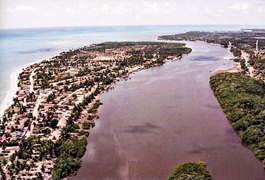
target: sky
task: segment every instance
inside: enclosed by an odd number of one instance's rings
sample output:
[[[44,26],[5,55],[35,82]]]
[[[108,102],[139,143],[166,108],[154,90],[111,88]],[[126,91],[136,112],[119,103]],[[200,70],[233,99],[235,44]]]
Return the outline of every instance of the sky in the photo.
[[[265,25],[265,0],[0,0],[0,29],[13,28],[42,27],[77,26],[93,26],[116,25],[195,25],[199,24],[220,25],[227,25],[231,24],[236,25]]]

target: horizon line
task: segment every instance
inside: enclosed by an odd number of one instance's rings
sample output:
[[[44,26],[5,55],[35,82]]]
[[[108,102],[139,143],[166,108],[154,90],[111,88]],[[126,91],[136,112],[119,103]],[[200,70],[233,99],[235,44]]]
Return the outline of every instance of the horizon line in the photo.
[[[148,24],[146,25],[142,24],[138,24],[140,25],[134,24],[136,25],[81,25],[63,26],[40,26],[18,27],[8,27],[4,28],[0,27],[0,30],[10,30],[27,29],[39,29],[52,28],[56,29],[57,28],[78,28],[101,27],[140,27],[149,26],[153,27],[158,26],[264,26],[265,28],[265,24]]]

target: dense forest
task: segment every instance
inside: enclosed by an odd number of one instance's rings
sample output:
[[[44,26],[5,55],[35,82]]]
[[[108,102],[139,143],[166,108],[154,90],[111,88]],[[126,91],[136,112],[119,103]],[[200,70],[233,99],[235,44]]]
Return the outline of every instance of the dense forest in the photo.
[[[217,74],[211,77],[210,82],[211,87],[214,93],[222,107],[226,115],[232,126],[238,133],[241,138],[243,143],[247,145],[252,151],[258,159],[262,160],[265,168],[265,107],[265,85],[262,81],[258,81],[243,74],[239,73],[223,73],[221,74]]]

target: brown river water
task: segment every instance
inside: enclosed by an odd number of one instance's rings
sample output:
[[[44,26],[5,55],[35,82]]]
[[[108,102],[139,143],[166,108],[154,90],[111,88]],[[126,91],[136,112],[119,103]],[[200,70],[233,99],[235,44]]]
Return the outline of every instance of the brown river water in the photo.
[[[167,179],[175,166],[185,162],[194,161],[203,161],[207,163],[207,167],[214,179],[219,180],[258,180],[265,179],[265,174],[261,162],[255,158],[251,151],[242,145],[240,139],[231,127],[217,100],[210,89],[209,79],[215,69],[232,67],[234,62],[222,59],[231,54],[220,46],[208,44],[201,42],[186,42],[193,50],[191,54],[183,57],[180,61],[166,63],[162,66],[141,71],[131,75],[129,81],[121,81],[116,84],[113,89],[103,94],[101,100],[103,104],[100,108],[99,115],[95,128],[91,130],[88,139],[87,151],[82,159],[82,165],[77,174],[68,179],[109,180],[124,180]]]

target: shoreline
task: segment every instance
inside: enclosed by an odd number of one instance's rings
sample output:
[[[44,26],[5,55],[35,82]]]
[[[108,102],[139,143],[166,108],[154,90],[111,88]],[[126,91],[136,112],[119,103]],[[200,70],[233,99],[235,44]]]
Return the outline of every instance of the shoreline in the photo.
[[[219,103],[222,108],[222,110],[227,117],[228,122],[233,129],[240,138],[241,140],[241,144],[246,148],[251,151],[253,156],[258,159],[263,166],[265,171],[265,162],[263,158],[265,154],[261,147],[257,145],[260,141],[258,137],[256,140],[258,143],[253,140],[250,141],[249,139],[253,138],[252,132],[253,130],[249,128],[247,124],[242,123],[245,116],[238,118],[237,114],[240,108],[235,108],[234,104],[238,103],[242,103],[241,98],[247,95],[250,102],[254,104],[258,104],[264,97],[262,91],[264,91],[265,84],[261,81],[249,76],[245,75],[241,73],[233,72],[232,73],[224,71],[225,72],[220,72],[212,75],[210,79],[210,86],[212,91]],[[244,112],[247,107],[242,107],[239,111],[246,113],[249,119],[249,120],[253,120],[258,119],[258,114],[253,114],[250,109],[250,112]],[[243,92],[237,89],[259,89],[261,93],[255,94],[250,91]],[[255,130],[258,131],[260,124],[254,124]],[[221,95],[225,92],[230,98],[226,98]],[[231,85],[231,78],[233,81],[235,85]],[[262,123],[260,128],[264,128]],[[234,86],[239,87],[234,89]],[[257,109],[259,107],[252,107]]]
[[[7,142],[8,146],[4,151],[4,156],[9,162],[10,155],[16,153],[21,164],[23,160],[23,151],[27,151],[27,149],[20,148],[21,143],[31,143],[35,141],[39,142],[37,146],[26,148],[34,149],[35,153],[39,151],[38,146],[43,146],[48,142],[54,144],[53,147],[59,142],[59,146],[67,148],[70,144],[74,144],[75,149],[82,152],[77,156],[70,153],[66,150],[60,150],[60,154],[43,156],[51,168],[42,172],[38,171],[45,161],[32,162],[32,152],[28,154],[31,159],[25,158],[35,164],[31,171],[34,171],[34,177],[40,175],[47,178],[62,178],[72,174],[76,169],[85,150],[87,141],[86,138],[89,134],[89,129],[93,127],[98,116],[98,109],[101,104],[99,100],[102,93],[113,87],[116,82],[122,80],[127,80],[130,74],[145,69],[162,65],[169,61],[179,60],[183,55],[191,52],[190,48],[184,47],[184,44],[176,43],[168,43],[151,41],[149,42],[110,42],[86,46],[65,52],[64,51],[59,54],[43,60],[39,60],[19,68],[12,75],[12,89],[5,99],[6,106],[2,106],[2,108],[11,107],[4,110],[3,121],[4,128],[1,132],[1,142]],[[60,160],[66,156],[70,158],[65,161],[73,159],[76,160],[72,167],[64,167],[65,163]],[[27,177],[31,175],[23,170],[14,176]],[[6,174],[10,171],[10,167],[3,166],[3,170]],[[12,100],[13,97],[13,103],[11,106],[7,103],[7,99]],[[67,168],[69,172],[63,173]]]
[[[37,60],[31,63],[28,63],[22,66],[17,68],[11,73],[9,78],[10,80],[10,86],[6,92],[6,96],[4,97],[3,101],[0,105],[0,118],[2,118],[4,114],[4,113],[7,109],[9,107],[12,105],[13,99],[15,97],[16,93],[19,89],[18,85],[17,87],[18,82],[18,78],[19,74],[23,72],[23,69],[35,64],[40,63],[45,60],[48,60],[58,55],[63,52],[67,52],[73,48],[67,49],[69,50],[59,52],[53,55],[46,57],[47,58]],[[235,70],[235,72],[238,72],[238,65],[234,65],[236,66],[228,69],[218,69],[213,73],[229,72],[231,69],[231,71]],[[163,42],[174,43],[183,42],[183,40],[181,41],[172,40],[156,39],[155,41],[159,42]],[[137,68],[137,70],[130,72],[133,73],[140,71],[144,68]],[[213,43],[209,43],[209,44],[221,46],[221,45]],[[206,42],[204,41],[190,41],[193,42]],[[92,44],[90,44],[86,46],[90,46]],[[178,58],[178,60],[180,59],[182,58]],[[80,48],[75,48],[78,49]],[[167,61],[170,62],[172,61]]]
[[[216,69],[213,74],[212,76],[216,75],[216,74],[228,72],[230,73],[234,73],[241,72],[242,71],[241,67],[239,63],[235,63],[235,65],[233,67],[225,69]]]
[[[94,143],[90,141],[90,136],[88,139],[88,148],[86,153],[84,156],[83,162],[81,165],[82,170],[77,173],[77,176],[73,175],[72,174],[69,178],[70,180],[75,179],[79,179],[89,174],[90,173],[84,173],[87,172],[83,170],[87,169],[90,169],[92,164],[93,165],[93,161],[92,163],[87,163],[85,162],[89,162],[88,158],[92,156],[91,155],[89,152],[90,147],[94,145],[99,147],[100,146],[96,144],[97,139],[103,137],[101,136],[95,136],[92,134],[90,135],[95,137],[93,137],[94,141]],[[107,104],[106,105],[107,108],[104,108],[105,103],[103,99],[103,105],[104,106],[100,107],[104,109],[105,118],[103,117],[102,121],[103,120],[107,120],[108,118],[109,115],[106,115],[105,112],[108,108],[109,107],[113,107]],[[98,132],[98,128],[95,133],[96,134],[100,134],[103,132],[105,132],[104,129],[99,131]],[[105,161],[109,158],[101,159],[96,159],[95,157],[94,161],[100,162],[102,162],[98,160],[105,160]],[[122,129],[116,129],[116,131],[113,128],[112,130],[116,132],[119,131],[122,132]],[[96,166],[95,169],[98,169],[99,167],[103,168],[104,170],[104,166],[102,163],[102,167],[101,166]],[[91,175],[91,177],[89,176],[87,176],[93,179],[97,179]],[[111,98],[106,98],[109,99],[105,102],[107,102],[113,99]],[[119,137],[119,140],[124,142],[126,140],[121,140],[121,137]],[[94,149],[95,152],[100,151],[99,149]],[[113,126],[116,122],[117,121],[114,121],[115,123],[112,122]],[[105,142],[109,140],[107,139],[103,141]],[[137,122],[136,124],[142,124],[138,122]],[[94,156],[98,156],[101,154],[98,154]],[[232,63],[230,67],[234,66],[233,65]],[[105,124],[106,128],[108,125],[107,123],[107,125]],[[103,148],[104,150],[104,146],[102,147],[102,146],[100,148]],[[179,62],[175,62],[173,63],[177,63]],[[103,126],[102,122],[101,125],[102,126]],[[148,71],[148,69],[145,70]],[[126,87],[128,87],[127,84]],[[117,95],[117,93],[114,94]],[[112,154],[112,152],[109,153]],[[89,166],[86,164],[89,164]],[[232,60],[231,63],[233,62]],[[114,87],[116,88],[115,85]],[[212,92],[210,89],[209,90]],[[125,110],[121,111],[122,112]],[[97,128],[97,123],[96,126]],[[107,128],[106,131],[107,133]],[[94,173],[97,174],[99,173]],[[165,63],[164,65],[166,65]],[[154,77],[153,75],[152,77]],[[121,89],[120,87],[119,89]],[[111,92],[110,94],[112,94]],[[117,104],[119,104],[118,102]],[[107,119],[105,119],[106,117]],[[121,126],[123,126],[122,124]],[[220,59],[221,61],[221,58]],[[115,96],[114,97],[115,99]]]
[[[239,103],[243,103],[239,100],[245,95],[240,91],[235,94],[233,98],[232,97],[225,99],[219,91],[227,91],[226,93],[228,94],[236,92],[237,87],[232,89],[227,90],[229,86],[229,78],[233,78],[234,82],[239,84],[236,86],[242,86],[242,88],[248,87],[250,89],[254,88],[248,85],[250,84],[244,84],[241,82],[236,82],[236,80],[246,78],[245,80],[256,82],[254,81],[265,83],[261,79],[255,78],[254,74],[255,70],[252,66],[250,66],[252,69],[247,71],[249,74],[244,76],[244,72],[246,73],[246,70],[244,70],[240,62],[234,61],[239,56],[235,56],[230,47],[225,48],[224,46],[217,42],[209,42],[206,40],[187,40],[189,41],[200,42],[204,42],[208,44],[216,45],[224,48],[228,50],[232,54],[234,63],[234,67],[226,69],[216,69],[210,78],[209,84],[212,91],[227,118],[230,125],[236,134],[240,137],[241,143],[243,146],[252,152],[253,156],[259,160],[262,165],[263,163],[263,169],[265,169],[265,159],[264,161],[265,154],[260,147],[256,145],[258,143],[250,143],[251,141],[246,138],[245,132],[249,137],[249,139],[255,137],[253,134],[247,134],[248,129],[250,129],[245,122],[239,125],[242,117],[238,119],[235,118],[238,116],[237,108],[231,109],[235,103],[234,101],[229,102],[232,99],[236,97],[238,102]],[[240,51],[241,53],[240,57],[245,60],[245,66],[249,69],[249,65],[248,63],[249,59],[249,55],[245,51],[241,49]],[[258,104],[260,102],[253,102],[254,97],[250,102],[254,104]],[[249,97],[254,95],[247,91]],[[258,117],[256,113],[256,117],[252,117],[252,121]],[[239,97],[236,96],[241,93],[243,94]],[[227,84],[227,86],[222,86],[222,84]],[[219,84],[222,88],[218,88]],[[258,141],[258,137],[254,140]],[[262,92],[262,87],[257,87],[261,89]],[[230,103],[230,106],[226,106]],[[241,112],[243,111],[241,107]],[[255,132],[250,130],[249,130],[251,132]],[[219,77],[223,77],[219,79]]]
[[[99,93],[95,98],[92,104],[92,106],[99,101],[102,94],[107,92],[109,88],[110,89],[113,88],[113,87],[117,81],[124,80],[126,81],[129,77],[130,74],[146,69],[150,68],[151,67],[136,66],[132,68],[131,67],[126,70],[128,70],[128,74],[113,81],[110,85],[106,86],[106,89],[103,90],[99,92]],[[219,69],[215,70],[214,74],[217,73],[223,72],[234,71],[237,69],[238,64],[234,66],[234,67],[226,69]],[[50,58],[46,58],[48,59],[41,60],[35,61],[37,62],[32,63],[25,68],[29,68],[31,66],[33,66],[29,69],[33,70],[36,66],[39,66],[36,64],[38,64],[45,60],[50,60]],[[24,68],[20,68],[22,69],[18,69],[16,72],[12,73],[13,77],[12,75],[13,80],[16,76],[16,73],[18,77],[18,75]],[[165,60],[164,63],[165,63],[181,59],[182,57],[186,55],[187,54],[183,54],[181,57],[175,58],[171,60]],[[18,78],[16,78],[16,84],[14,83],[13,87],[12,85],[13,91],[13,92],[20,87],[17,86]],[[98,116],[98,112],[99,108],[97,108],[95,113],[93,113],[93,115]],[[94,118],[93,121],[89,121],[94,124],[96,123],[97,118]],[[57,132],[54,131],[54,134],[59,133],[60,133],[59,131]],[[55,135],[59,138],[60,134]],[[61,127],[65,126],[62,124],[60,124]],[[54,58],[54,56],[50,57],[53,58]],[[10,98],[11,94],[11,93],[9,95]],[[58,159],[59,159],[59,157],[55,158]],[[71,174],[70,174],[71,176],[73,175]],[[225,60],[227,60],[226,58]],[[155,65],[154,67],[156,67]],[[53,162],[55,162],[54,160]],[[55,169],[54,167],[53,169]],[[35,64],[35,67],[34,66]],[[88,132],[89,134],[89,131]]]
[[[15,97],[17,90],[18,92],[19,87],[17,86],[18,82],[18,78],[19,74],[23,72],[23,69],[25,69],[32,65],[40,63],[45,60],[49,60],[54,57],[60,55],[60,53],[65,52],[72,50],[73,48],[68,48],[68,49],[60,51],[58,51],[52,55],[50,55],[46,57],[41,59],[33,60],[34,61],[30,63],[26,63],[26,64],[16,68],[11,73],[9,77],[10,81],[10,85],[4,93],[5,95],[1,104],[0,105],[0,119],[3,117],[4,113],[11,104],[12,106],[13,98]],[[77,47],[73,49],[75,49],[78,49],[84,47],[84,46],[80,46],[82,47]],[[94,43],[90,43],[86,46],[89,46],[93,44]]]
[[[35,64],[41,63],[42,61],[51,59],[52,58],[55,56],[59,55],[62,52],[60,52],[53,55],[49,56],[48,57],[43,59],[39,59],[16,68],[12,72],[9,77],[10,81],[10,87],[5,91],[6,93],[4,94],[6,94],[3,101],[0,105],[0,119],[2,118],[6,110],[12,105],[13,99],[16,95],[16,92],[19,90],[18,83],[19,74],[23,72],[23,69],[25,69]],[[68,52],[70,50],[69,48]]]
[[[17,68],[16,70],[11,73],[9,77],[10,81],[10,86],[6,92],[6,94],[1,104],[0,105],[0,117],[1,119],[4,114],[4,113],[8,108],[9,107],[11,106],[13,102],[13,98],[14,98],[17,91],[19,89],[17,85],[18,81],[18,77],[20,73],[21,73],[23,68]]]

